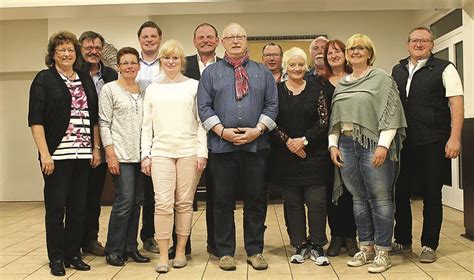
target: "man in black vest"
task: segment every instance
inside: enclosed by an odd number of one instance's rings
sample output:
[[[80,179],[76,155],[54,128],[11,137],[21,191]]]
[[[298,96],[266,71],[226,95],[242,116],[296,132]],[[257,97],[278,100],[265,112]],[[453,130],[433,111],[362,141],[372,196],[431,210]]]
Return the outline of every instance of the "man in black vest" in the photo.
[[[85,223],[81,246],[83,253],[90,253],[97,256],[104,256],[104,248],[98,240],[99,224],[99,218],[101,210],[100,203],[101,196],[104,186],[107,167],[105,160],[105,156],[101,146],[101,153],[102,163],[98,166],[90,169],[87,191],[87,200],[85,216]],[[81,45],[81,66],[82,70],[87,71],[91,76],[94,82],[97,93],[99,95],[104,84],[118,79],[118,73],[113,69],[104,65],[101,60],[102,58],[102,51],[105,44],[104,38],[98,33],[91,31],[86,31],[80,36],[79,41]]]
[[[197,51],[197,54],[186,57],[186,67],[184,75],[193,79],[200,80],[201,75],[205,68],[211,64],[221,60],[216,54],[215,51],[218,45],[219,41],[218,33],[215,27],[208,23],[202,23],[195,28],[193,39],[193,43]],[[201,177],[201,182],[197,185],[200,186],[202,181],[205,181],[206,189],[206,213],[207,235],[207,251],[217,257],[215,246],[214,235],[213,203],[211,177],[209,169],[205,169],[205,175]],[[173,230],[173,246],[169,251],[169,257],[170,259],[174,258],[175,252],[175,245],[177,241],[176,234]],[[186,246],[186,254],[190,254],[191,250],[190,237]]]
[[[397,83],[408,124],[407,135],[401,155],[401,169],[396,186],[395,241],[392,247],[392,254],[412,252],[412,219],[410,201],[412,180],[416,179],[416,183],[420,185],[423,198],[423,227],[421,239],[421,247],[420,262],[429,263],[436,261],[436,250],[438,246],[442,219],[442,188],[445,177],[448,171],[450,159],[455,158],[459,155],[461,144],[461,133],[464,116],[462,83],[454,65],[448,61],[436,58],[431,53],[434,44],[431,31],[424,27],[417,27],[410,32],[408,39],[407,48],[410,56],[393,67],[392,76]]]

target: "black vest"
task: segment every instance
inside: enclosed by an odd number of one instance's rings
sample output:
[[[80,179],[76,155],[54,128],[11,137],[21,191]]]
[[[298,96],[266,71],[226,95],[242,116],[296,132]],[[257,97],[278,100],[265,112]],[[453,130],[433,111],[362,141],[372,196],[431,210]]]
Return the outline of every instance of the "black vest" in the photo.
[[[406,144],[419,145],[441,141],[445,141],[449,138],[451,127],[451,116],[445,89],[442,79],[442,74],[445,69],[450,63],[449,61],[438,59],[431,55],[424,66],[414,73],[411,81],[408,98],[406,92],[406,87],[409,74],[407,67],[408,59],[401,60],[399,64],[395,65],[392,70],[392,75],[398,86],[401,101],[403,105],[408,126]]]

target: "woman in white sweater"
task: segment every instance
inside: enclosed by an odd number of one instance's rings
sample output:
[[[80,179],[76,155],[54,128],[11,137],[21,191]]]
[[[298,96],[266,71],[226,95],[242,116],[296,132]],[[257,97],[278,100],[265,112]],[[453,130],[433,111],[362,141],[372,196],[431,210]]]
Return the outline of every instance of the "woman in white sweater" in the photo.
[[[147,87],[145,96],[141,143],[142,157],[142,172],[152,177],[155,195],[155,238],[158,242],[160,252],[167,252],[169,247],[169,241],[173,228],[173,212],[177,236],[176,254],[171,266],[178,268],[186,266],[185,245],[190,234],[192,219],[192,206],[195,190],[201,174],[207,163],[207,140],[206,133],[201,124],[197,113],[196,98],[198,81],[185,77],[182,73],[185,68],[185,59],[183,47],[178,41],[168,40],[161,47],[158,55],[160,66],[165,75],[164,79],[159,83],[153,83]],[[164,253],[160,257],[156,271],[160,273],[166,273],[169,269],[168,255]]]

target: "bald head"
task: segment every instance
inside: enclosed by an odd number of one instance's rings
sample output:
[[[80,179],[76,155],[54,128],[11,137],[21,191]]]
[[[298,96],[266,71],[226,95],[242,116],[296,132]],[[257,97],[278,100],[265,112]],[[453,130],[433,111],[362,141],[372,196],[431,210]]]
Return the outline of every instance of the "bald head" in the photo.
[[[224,29],[222,33],[222,44],[226,51],[227,55],[234,59],[238,59],[244,56],[247,51],[247,38],[245,29],[237,23],[229,23]]]
[[[239,32],[244,35],[246,36],[246,32],[244,28],[240,25],[237,23],[230,23],[225,27],[223,31],[223,35],[221,36],[225,37],[234,32]]]

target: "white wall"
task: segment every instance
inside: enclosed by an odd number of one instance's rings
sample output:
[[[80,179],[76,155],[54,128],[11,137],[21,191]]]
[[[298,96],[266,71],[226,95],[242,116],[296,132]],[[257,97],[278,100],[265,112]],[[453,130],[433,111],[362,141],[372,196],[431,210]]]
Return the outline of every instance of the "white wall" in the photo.
[[[173,38],[182,42],[187,53],[195,53],[192,43],[192,36],[195,26],[203,22],[208,22],[214,25],[220,33],[229,22],[237,22],[242,24],[249,36],[270,35],[286,35],[327,34],[330,39],[338,38],[345,42],[354,33],[366,33],[374,42],[377,52],[376,66],[389,71],[395,62],[400,58],[406,55],[404,44],[405,44],[406,34],[411,28],[414,21],[412,16],[413,12],[409,11],[384,11],[358,12],[330,12],[251,14],[224,14],[202,15],[162,16],[153,18],[163,30],[165,39]],[[218,50],[219,55],[223,52],[221,46]],[[178,24],[185,21],[187,24]]]
[[[195,15],[116,17],[88,18],[82,14],[71,18],[43,20],[0,21],[0,128],[2,132],[0,139],[0,200],[42,200],[42,190],[43,182],[39,170],[35,146],[26,123],[29,86],[34,73],[44,67],[43,62],[48,36],[57,31],[67,29],[79,35],[86,30],[93,30],[102,34],[106,40],[117,47],[130,46],[138,48],[136,32],[142,22],[149,19],[155,20],[164,32],[164,39],[175,38],[184,44],[186,52],[190,54],[194,53],[192,42],[192,33],[196,25],[203,22],[208,22],[216,26],[220,34],[226,23],[239,22],[246,28],[248,35],[326,34],[331,38],[338,38],[344,41],[353,33],[365,33],[373,39],[377,52],[376,66],[389,71],[398,60],[407,55],[405,47],[407,33],[415,23],[414,12],[394,11],[374,11],[372,12],[331,12],[252,14],[229,14]],[[217,52],[222,56],[222,48]]]
[[[473,54],[474,46],[474,4],[470,4],[465,7],[464,20],[464,28],[463,32],[464,36],[464,41],[463,45],[464,53],[464,90],[465,118],[474,118],[474,79],[473,81],[474,73],[474,52]],[[471,143],[463,143],[466,144],[473,144]]]
[[[27,123],[28,91],[32,79],[36,71],[44,67],[44,57],[47,40],[47,20],[26,20],[18,21],[0,21],[0,129],[1,133],[0,140],[0,200],[42,200],[42,178],[38,168],[37,154]]]

